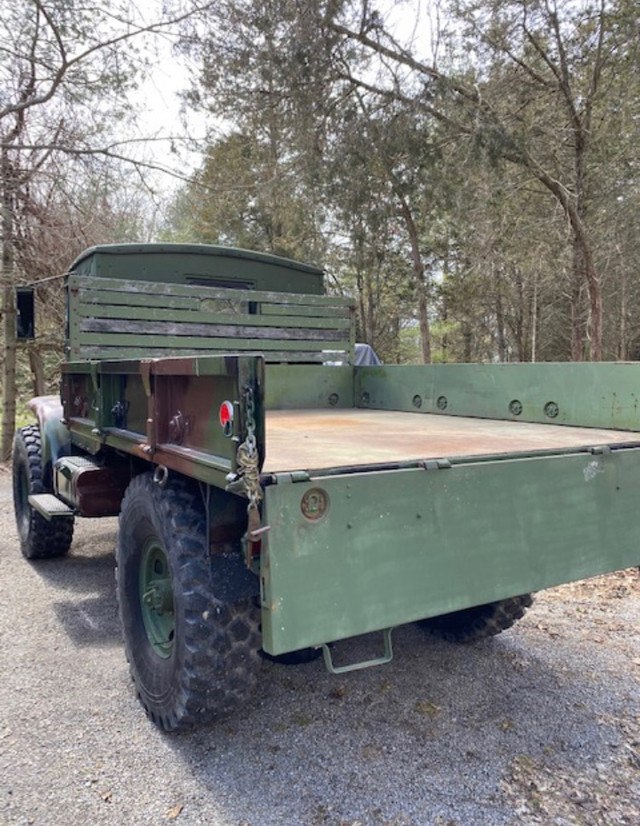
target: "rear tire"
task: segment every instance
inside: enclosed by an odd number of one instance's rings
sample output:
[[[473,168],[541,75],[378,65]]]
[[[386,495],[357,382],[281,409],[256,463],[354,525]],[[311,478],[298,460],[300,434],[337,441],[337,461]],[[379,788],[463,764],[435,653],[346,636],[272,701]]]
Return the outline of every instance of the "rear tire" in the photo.
[[[427,619],[420,622],[421,626],[427,629],[432,634],[448,641],[460,643],[471,643],[496,635],[509,628],[518,620],[523,617],[527,609],[534,602],[531,593],[519,596]]]
[[[29,560],[60,557],[68,553],[73,537],[74,517],[55,517],[48,521],[28,503],[28,495],[53,492],[43,484],[42,452],[40,431],[38,425],[31,425],[18,429],[14,438],[12,460],[14,508],[22,555]]]
[[[154,483],[151,474],[145,473],[132,480],[123,499],[117,553],[117,590],[127,658],[139,698],[149,718],[164,731],[187,730],[227,715],[245,702],[256,686],[260,662],[259,612],[252,598],[227,604],[216,598],[211,585],[211,566],[206,536],[205,515],[199,491],[185,479],[172,476],[164,488]]]

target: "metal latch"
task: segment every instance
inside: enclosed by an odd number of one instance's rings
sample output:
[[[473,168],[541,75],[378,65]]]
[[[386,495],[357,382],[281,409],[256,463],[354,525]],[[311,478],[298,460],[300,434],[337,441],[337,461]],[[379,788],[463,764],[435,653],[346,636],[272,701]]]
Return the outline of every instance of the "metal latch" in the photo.
[[[452,467],[450,460],[446,459],[427,459],[419,462],[419,466],[428,471],[433,470],[444,469],[448,469]]]
[[[302,482],[309,482],[311,479],[310,474],[306,471],[292,471],[294,472],[279,473],[275,475],[275,482],[280,485],[283,484]]]

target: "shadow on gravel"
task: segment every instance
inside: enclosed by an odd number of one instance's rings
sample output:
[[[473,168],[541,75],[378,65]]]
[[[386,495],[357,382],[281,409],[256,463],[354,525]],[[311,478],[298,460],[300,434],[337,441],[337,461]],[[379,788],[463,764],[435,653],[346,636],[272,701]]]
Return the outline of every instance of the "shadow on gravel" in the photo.
[[[121,644],[121,635],[117,609],[114,572],[115,560],[113,552],[116,542],[116,534],[110,529],[98,538],[84,539],[80,537],[74,540],[69,555],[60,559],[38,561],[32,567],[47,583],[58,590],[71,592],[70,598],[52,602],[53,608],[62,628],[75,645],[82,647],[90,647]]]
[[[320,661],[294,667],[265,663],[261,696],[233,717],[209,729],[167,739],[167,743],[188,766],[202,788],[225,812],[222,822],[294,823],[298,812],[312,813],[304,823],[329,825],[358,822],[363,826],[455,823],[485,826],[518,822],[505,793],[510,775],[520,761],[553,765],[580,772],[614,749],[621,736],[602,718],[619,710],[621,699],[612,697],[596,676],[564,668],[562,664],[535,655],[525,636],[511,634],[473,646],[456,646],[433,639],[413,625],[395,631],[396,660],[389,666],[335,677],[328,674]],[[368,656],[351,642],[351,656]]]

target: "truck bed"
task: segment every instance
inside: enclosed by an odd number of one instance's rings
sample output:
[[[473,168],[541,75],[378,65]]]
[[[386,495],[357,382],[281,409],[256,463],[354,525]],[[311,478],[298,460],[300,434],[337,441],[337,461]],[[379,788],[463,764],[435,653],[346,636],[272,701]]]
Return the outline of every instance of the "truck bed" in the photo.
[[[266,458],[263,471],[272,473],[299,470],[312,470],[415,460],[569,449],[623,443],[640,442],[640,434],[626,431],[438,415],[362,409],[336,410],[273,410],[266,413]]]

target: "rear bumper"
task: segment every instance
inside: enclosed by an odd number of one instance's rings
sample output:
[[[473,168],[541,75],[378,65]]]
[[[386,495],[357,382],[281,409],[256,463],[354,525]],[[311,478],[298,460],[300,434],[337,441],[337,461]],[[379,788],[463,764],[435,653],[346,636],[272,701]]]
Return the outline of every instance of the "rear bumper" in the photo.
[[[308,481],[282,481],[265,489],[265,523],[271,527],[263,540],[261,567],[263,645],[266,651],[275,655],[489,602],[640,563],[640,448],[608,450],[582,453],[463,462],[452,467],[425,470],[420,468],[313,477]],[[305,492],[315,486],[325,491],[329,504],[324,517],[311,521],[303,515],[300,502]]]

